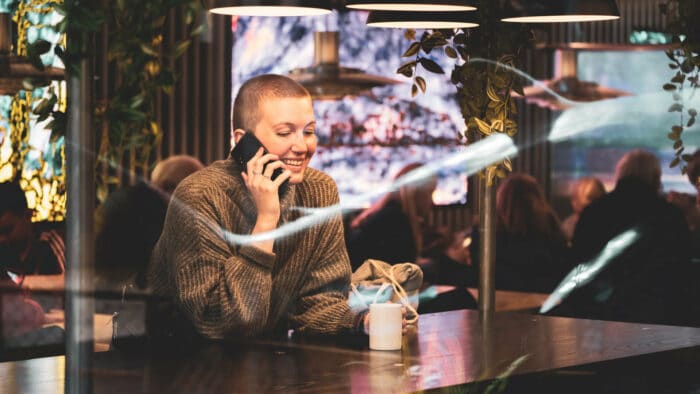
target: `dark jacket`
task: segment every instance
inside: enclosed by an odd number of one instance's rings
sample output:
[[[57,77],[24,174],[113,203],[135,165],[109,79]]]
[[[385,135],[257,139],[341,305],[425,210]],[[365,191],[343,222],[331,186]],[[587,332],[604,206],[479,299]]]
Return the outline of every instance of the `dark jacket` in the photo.
[[[604,269],[589,283],[573,291],[553,313],[588,318],[673,324],[690,324],[688,305],[695,303],[692,270],[689,260],[689,232],[681,211],[666,201],[648,185],[634,179],[624,179],[618,182],[614,191],[592,204],[583,211],[574,234],[572,252],[576,263],[589,262],[596,258],[612,238],[628,230],[635,231],[639,238],[632,244],[619,249],[619,255],[609,260]]]
[[[347,232],[346,244],[353,271],[361,265],[368,258],[380,260],[392,264],[407,262],[415,262],[417,252],[409,221],[402,211],[399,203],[395,201],[389,201],[384,207],[369,217],[358,227]]]

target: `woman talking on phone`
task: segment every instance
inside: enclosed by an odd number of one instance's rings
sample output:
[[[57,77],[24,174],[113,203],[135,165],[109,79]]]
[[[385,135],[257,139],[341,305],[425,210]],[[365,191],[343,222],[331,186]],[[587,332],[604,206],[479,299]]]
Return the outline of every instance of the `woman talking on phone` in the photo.
[[[244,83],[233,103],[232,137],[242,150],[260,145],[249,160],[235,160],[241,156],[234,151],[231,158],[216,162],[182,181],[175,192],[166,217],[163,232],[154,250],[149,271],[149,282],[155,294],[166,300],[165,304],[159,305],[151,319],[152,335],[175,336],[196,334],[211,339],[223,339],[228,337],[287,335],[289,328],[304,334],[334,334],[361,330],[366,316],[353,314],[348,307],[347,298],[351,270],[344,242],[342,222],[340,215],[304,230],[273,239],[241,244],[228,242],[225,234],[252,235],[266,233],[300,217],[299,207],[314,208],[337,204],[339,199],[336,185],[328,175],[307,166],[316,149],[315,120],[310,95],[302,86],[287,77],[276,75],[261,75]]]

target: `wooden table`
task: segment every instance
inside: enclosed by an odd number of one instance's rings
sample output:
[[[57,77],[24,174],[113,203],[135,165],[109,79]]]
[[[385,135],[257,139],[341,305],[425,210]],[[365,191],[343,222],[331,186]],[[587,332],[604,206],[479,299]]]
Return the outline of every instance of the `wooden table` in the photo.
[[[464,310],[421,316],[418,326],[404,338],[404,348],[400,351],[369,351],[365,337],[355,341],[344,338],[328,341],[294,341],[276,342],[254,341],[203,346],[193,350],[181,350],[182,344],[163,352],[142,352],[132,353],[108,352],[96,354],[93,370],[95,393],[224,392],[387,392],[428,390],[495,378],[512,366],[514,375],[554,370],[610,360],[633,361],[636,356],[685,348],[696,349],[700,344],[700,328],[693,328],[561,318],[512,313],[497,313],[491,321],[481,320],[477,311]],[[63,357],[47,358],[0,364],[0,385],[5,393],[59,393],[63,387]]]

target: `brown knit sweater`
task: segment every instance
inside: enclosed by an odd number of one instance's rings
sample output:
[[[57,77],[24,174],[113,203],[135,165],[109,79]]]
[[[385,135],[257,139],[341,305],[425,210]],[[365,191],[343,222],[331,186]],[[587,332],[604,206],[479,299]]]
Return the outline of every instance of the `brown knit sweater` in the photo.
[[[305,230],[274,241],[273,255],[251,245],[234,245],[224,241],[222,229],[237,234],[250,234],[256,222],[256,208],[240,174],[242,169],[232,160],[221,160],[187,178],[177,187],[167,213],[162,234],[154,249],[149,270],[149,282],[155,294],[173,300],[178,315],[200,334],[208,338],[217,339],[236,336],[255,336],[283,332],[290,328],[309,334],[332,334],[357,328],[360,317],[351,313],[347,301],[351,270],[344,242],[341,216]],[[338,203],[338,195],[335,183],[327,174],[308,168],[302,183],[291,186],[281,199],[281,224],[298,218],[300,213],[290,207],[321,207]]]

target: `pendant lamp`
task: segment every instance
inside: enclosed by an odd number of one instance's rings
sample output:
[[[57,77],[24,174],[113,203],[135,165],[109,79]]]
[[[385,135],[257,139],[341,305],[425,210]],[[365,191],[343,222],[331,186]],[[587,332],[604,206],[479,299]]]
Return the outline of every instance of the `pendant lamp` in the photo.
[[[511,0],[507,1],[502,22],[539,23],[576,22],[584,22],[614,20],[620,18],[619,10],[616,4],[615,0]]]
[[[210,12],[220,14],[246,16],[304,16],[323,15],[331,12],[332,8],[329,1],[317,0],[215,0]]]
[[[381,27],[410,29],[442,29],[465,28],[471,28],[479,26],[476,13],[472,12],[400,12],[378,11],[370,11],[366,22],[368,26],[377,27]]]
[[[358,9],[374,11],[376,10],[391,11],[440,11],[444,12],[453,11],[472,11],[477,9],[474,0],[407,0],[347,0],[346,7],[354,9]]]

